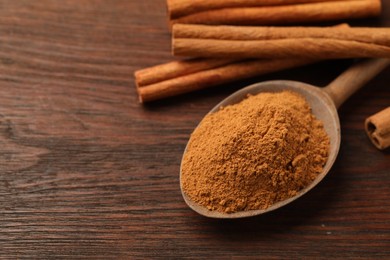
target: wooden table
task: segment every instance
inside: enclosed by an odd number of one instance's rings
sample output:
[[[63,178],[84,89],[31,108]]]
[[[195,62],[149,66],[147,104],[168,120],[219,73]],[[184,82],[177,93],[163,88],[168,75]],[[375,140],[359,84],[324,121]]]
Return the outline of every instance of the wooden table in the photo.
[[[170,51],[170,35],[167,31],[164,0],[60,0],[0,0],[0,259],[25,258],[121,258],[134,259],[145,258],[178,259],[186,257],[197,259],[299,258],[359,258],[390,257],[390,153],[376,150],[364,133],[363,122],[366,117],[390,105],[390,68],[384,72],[348,101],[340,110],[342,126],[342,147],[334,168],[322,183],[307,195],[287,207],[260,217],[230,221],[207,219],[198,215],[188,208],[182,199],[179,187],[179,166],[183,150],[191,132],[205,113],[219,101],[239,88],[252,83],[272,79],[293,79],[323,86],[350,65],[349,61],[332,61],[261,77],[158,102],[145,106],[138,104],[133,78],[134,70],[171,60]],[[382,18],[356,21],[351,24],[390,26],[390,1],[385,0]]]

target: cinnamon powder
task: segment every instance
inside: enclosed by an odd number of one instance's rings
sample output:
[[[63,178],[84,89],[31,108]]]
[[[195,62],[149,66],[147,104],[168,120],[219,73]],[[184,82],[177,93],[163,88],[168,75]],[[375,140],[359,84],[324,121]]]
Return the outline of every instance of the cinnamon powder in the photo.
[[[260,209],[266,209],[275,203],[292,197],[312,182],[322,170],[327,160],[330,142],[321,122],[314,117],[308,104],[301,95],[291,92],[286,91],[278,93],[262,93],[248,98],[237,104],[221,108],[218,112],[207,115],[191,136],[182,164],[182,188],[190,199],[206,207],[210,210],[230,213],[241,211]]]

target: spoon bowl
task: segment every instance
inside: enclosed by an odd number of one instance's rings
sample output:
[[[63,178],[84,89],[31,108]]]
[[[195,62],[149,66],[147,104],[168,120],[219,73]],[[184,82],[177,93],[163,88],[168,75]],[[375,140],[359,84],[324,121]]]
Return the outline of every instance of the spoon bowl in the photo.
[[[183,189],[182,182],[182,169],[180,169],[180,184],[183,197],[188,206],[196,212],[204,216],[214,218],[239,218],[255,216],[269,212],[277,209],[288,204],[302,196],[316,186],[327,174],[336,160],[340,145],[341,140],[340,129],[340,124],[337,109],[346,99],[381,71],[389,64],[389,60],[385,59],[375,59],[362,62],[352,67],[325,88],[321,88],[300,82],[292,81],[269,81],[252,85],[242,89],[234,93],[215,106],[209,113],[215,113],[222,107],[239,103],[246,98],[249,93],[253,95],[261,93],[279,92],[287,90],[295,92],[304,97],[309,104],[315,117],[323,123],[324,128],[330,139],[330,147],[328,160],[322,171],[311,184],[300,191],[294,196],[290,198],[276,203],[266,209],[242,211],[231,213],[225,213],[217,211],[210,211],[205,207],[191,200],[187,195]],[[183,153],[186,153],[188,145]]]

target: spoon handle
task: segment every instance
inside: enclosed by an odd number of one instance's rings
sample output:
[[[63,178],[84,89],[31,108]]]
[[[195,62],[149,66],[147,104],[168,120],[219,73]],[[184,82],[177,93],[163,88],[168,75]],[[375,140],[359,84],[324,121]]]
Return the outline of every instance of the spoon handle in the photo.
[[[331,97],[337,108],[339,108],[350,96],[378,74],[387,67],[390,63],[390,59],[369,59],[362,62],[360,62],[354,65],[329,84],[324,90]]]

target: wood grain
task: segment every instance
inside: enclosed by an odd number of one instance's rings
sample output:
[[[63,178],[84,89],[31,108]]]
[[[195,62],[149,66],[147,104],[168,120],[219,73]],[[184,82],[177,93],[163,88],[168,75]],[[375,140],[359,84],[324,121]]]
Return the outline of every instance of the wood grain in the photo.
[[[318,187],[301,199],[285,208],[260,217],[235,221],[218,221],[201,217],[186,207],[180,193],[178,176],[181,156],[190,133],[205,113],[224,97],[247,84],[270,79],[291,79],[324,85],[348,66],[349,61],[334,61],[244,81],[142,106],[138,103],[133,76],[134,70],[170,61],[170,36],[167,28],[164,0],[133,1],[119,0],[66,0],[58,1],[0,0],[0,259],[32,258],[37,259],[87,258],[118,259],[213,259],[346,258],[390,258],[390,152],[379,152],[369,141],[364,132],[364,118],[388,106],[390,102],[390,69],[384,72],[364,89],[350,99],[340,110],[342,126],[342,145],[340,154],[334,169]],[[390,1],[385,0],[382,18],[358,21],[358,25],[390,26]]]

